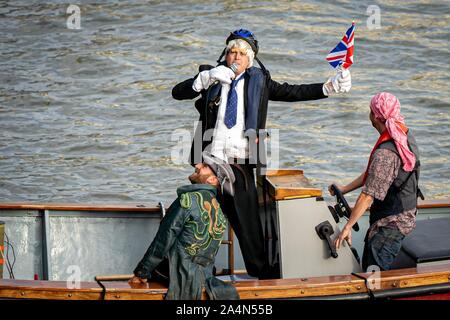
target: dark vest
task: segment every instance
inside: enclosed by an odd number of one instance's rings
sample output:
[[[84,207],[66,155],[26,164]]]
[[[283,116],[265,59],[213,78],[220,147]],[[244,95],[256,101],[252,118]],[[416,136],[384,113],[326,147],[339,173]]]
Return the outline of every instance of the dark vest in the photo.
[[[410,172],[403,171],[403,163],[402,163],[397,176],[389,188],[384,200],[381,201],[375,198],[370,210],[370,225],[383,218],[393,215],[399,214],[405,211],[415,209],[417,206],[418,184],[420,169],[419,151],[415,140],[412,134],[408,131],[408,145],[410,149],[416,156],[416,163],[414,169]],[[393,140],[390,140],[379,145],[378,149],[387,149],[393,151],[399,156],[397,149]]]

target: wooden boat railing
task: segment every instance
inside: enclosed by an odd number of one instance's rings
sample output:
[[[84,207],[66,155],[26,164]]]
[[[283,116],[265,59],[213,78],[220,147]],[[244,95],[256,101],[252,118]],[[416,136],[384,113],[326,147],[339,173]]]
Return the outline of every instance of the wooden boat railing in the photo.
[[[439,266],[432,266],[386,271],[380,272],[377,287],[371,287],[369,283],[373,275],[369,273],[361,273],[348,275],[315,277],[295,279],[259,280],[232,281],[242,299],[357,299],[398,298],[412,298],[445,292],[447,297],[450,291],[450,264],[444,264]],[[0,298],[27,299],[83,300],[163,300],[168,289],[163,285],[156,282],[130,285],[127,281],[111,282],[103,282],[103,288],[93,282],[81,282],[78,288],[70,288],[65,281],[47,281],[13,280],[0,280]],[[205,291],[202,299],[207,299]]]

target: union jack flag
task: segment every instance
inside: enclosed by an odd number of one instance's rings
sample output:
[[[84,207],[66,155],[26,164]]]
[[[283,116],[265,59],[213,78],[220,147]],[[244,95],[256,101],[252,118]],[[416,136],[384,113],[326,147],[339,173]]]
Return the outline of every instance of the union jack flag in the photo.
[[[354,41],[355,23],[353,22],[351,27],[349,28],[344,36],[338,45],[327,55],[326,59],[334,69],[340,65],[345,69],[350,67],[353,63]]]

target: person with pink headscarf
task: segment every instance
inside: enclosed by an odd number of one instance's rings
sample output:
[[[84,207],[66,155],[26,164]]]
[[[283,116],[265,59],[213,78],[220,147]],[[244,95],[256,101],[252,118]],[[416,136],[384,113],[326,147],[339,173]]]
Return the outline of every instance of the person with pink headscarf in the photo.
[[[401,248],[402,239],[415,228],[415,217],[417,210],[417,195],[423,197],[418,186],[420,166],[418,147],[413,136],[406,126],[403,117],[400,113],[400,102],[392,93],[382,92],[375,95],[370,101],[370,119],[374,128],[379,132],[380,136],[371,153],[366,170],[357,178],[346,186],[335,185],[344,194],[363,187],[348,222],[335,240],[335,245],[338,250],[345,239],[351,247],[351,228],[370,206],[369,228],[366,235],[362,264],[364,270],[373,265],[377,265],[382,270],[389,270]],[[329,186],[330,194],[335,195]]]

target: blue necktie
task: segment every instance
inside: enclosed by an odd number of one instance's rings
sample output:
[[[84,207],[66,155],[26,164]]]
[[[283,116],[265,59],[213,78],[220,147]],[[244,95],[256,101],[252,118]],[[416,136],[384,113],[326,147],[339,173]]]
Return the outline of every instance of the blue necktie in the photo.
[[[232,81],[228,95],[227,103],[226,108],[224,122],[228,129],[232,128],[236,123],[237,115],[237,97],[236,86],[239,81],[243,78],[243,76],[237,80],[232,80]]]

